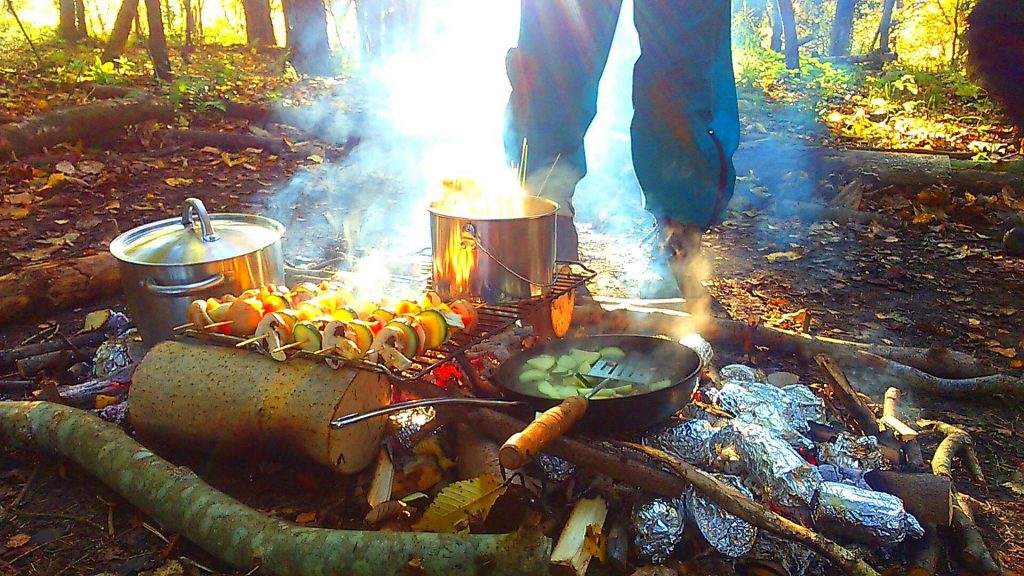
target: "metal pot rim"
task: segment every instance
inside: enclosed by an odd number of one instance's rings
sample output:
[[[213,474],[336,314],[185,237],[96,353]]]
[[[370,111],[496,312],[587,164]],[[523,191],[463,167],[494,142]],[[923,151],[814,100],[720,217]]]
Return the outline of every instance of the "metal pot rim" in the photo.
[[[452,213],[438,207],[448,202],[448,200],[436,200],[430,203],[427,210],[433,215],[439,217],[458,219],[479,222],[501,222],[535,220],[550,217],[556,215],[560,208],[558,204],[548,199],[537,196],[526,196],[521,197],[528,202],[538,202],[542,204],[546,204],[549,210],[541,214],[536,214],[525,216],[501,217],[480,217],[469,215]]]
[[[139,226],[120,234],[110,243],[109,251],[117,260],[129,264],[162,268],[169,267],[200,265],[228,261],[241,256],[258,252],[279,241],[284,234],[286,229],[283,224],[273,219],[257,215],[237,213],[218,213],[208,216],[213,221],[224,221],[241,222],[260,225],[277,233],[274,239],[261,246],[253,246],[246,252],[240,252],[232,256],[220,258],[204,259],[194,262],[155,262],[143,261],[131,258],[126,255],[126,251],[139,239],[159,229],[171,226],[181,226],[181,218],[171,218],[160,220]]]

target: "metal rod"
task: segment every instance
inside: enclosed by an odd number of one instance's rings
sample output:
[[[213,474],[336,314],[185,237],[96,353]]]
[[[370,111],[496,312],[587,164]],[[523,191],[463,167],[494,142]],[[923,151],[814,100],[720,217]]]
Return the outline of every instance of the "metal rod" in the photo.
[[[524,402],[504,400],[493,400],[474,398],[433,398],[429,399],[402,402],[367,412],[350,414],[331,421],[330,428],[336,429],[387,414],[417,407],[441,405],[446,404],[472,405],[482,407],[493,407],[504,408],[526,406]]]

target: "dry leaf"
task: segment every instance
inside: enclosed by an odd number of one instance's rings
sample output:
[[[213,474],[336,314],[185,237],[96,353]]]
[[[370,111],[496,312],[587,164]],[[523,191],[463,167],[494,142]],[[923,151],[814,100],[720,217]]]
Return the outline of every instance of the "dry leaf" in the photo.
[[[93,160],[84,160],[79,162],[78,169],[81,173],[93,175],[100,174],[105,168],[105,164],[101,162]]]
[[[39,188],[40,191],[52,189],[57,189],[63,186],[68,181],[68,177],[64,174],[57,171],[56,173],[50,174],[43,186]]]
[[[308,160],[315,163],[321,164],[324,162],[324,158],[320,155],[315,154],[307,156],[307,160]]]
[[[1017,350],[1013,348],[992,347],[991,350],[996,353],[1007,358],[1014,358],[1017,354]]]
[[[192,184],[193,180],[189,178],[175,177],[164,178],[165,185],[166,184],[169,186],[174,187]]]
[[[24,193],[14,194],[4,196],[4,202],[14,205],[20,205],[22,206],[29,205],[39,198],[29,192],[22,192]]]
[[[419,455],[434,455],[442,469],[447,470],[456,466],[456,463],[446,455],[440,445],[438,438],[435,436],[429,436],[418,443],[413,449],[413,453]]]
[[[56,164],[55,168],[58,172],[69,175],[74,174],[76,170],[73,164],[66,160],[62,160]]]
[[[6,543],[6,547],[10,549],[18,548],[23,546],[31,540],[31,536],[23,533],[19,533],[9,538]]]
[[[1013,359],[1008,365],[1012,368],[1019,368],[1024,367],[1024,360],[1017,359]]]
[[[37,243],[60,247],[66,245],[71,246],[82,234],[75,232],[68,232],[61,236],[51,238],[36,240]]]
[[[797,260],[803,257],[803,255],[793,251],[787,251],[785,252],[775,252],[765,256],[768,261],[773,263],[779,261],[792,261]]]
[[[100,329],[111,318],[111,312],[108,308],[107,310],[99,310],[88,313],[84,320],[84,324],[82,330],[84,332]]]
[[[27,251],[11,251],[10,255],[18,260],[23,260],[36,261],[44,259],[50,256],[54,252],[60,248],[60,246],[51,246],[46,248],[37,248]]]
[[[364,518],[366,522],[372,525],[391,519],[403,513],[408,508],[407,504],[399,500],[390,500],[380,503],[373,507]]]
[[[205,153],[216,154],[220,154],[221,150],[218,148],[211,146],[204,146],[200,151]]]
[[[98,394],[95,399],[95,404],[94,408],[98,410],[120,403],[117,397],[102,394]]]
[[[0,218],[15,220],[21,220],[25,218],[29,215],[29,210],[26,208],[18,206],[0,205]]]
[[[448,533],[454,532],[471,517],[485,518],[496,501],[506,490],[506,485],[496,476],[488,475],[453,483],[442,489],[437,495],[422,517],[413,527],[416,531],[426,531]]]
[[[317,516],[316,512],[303,512],[296,516],[295,522],[301,524],[308,524],[316,521]]]
[[[584,547],[587,552],[604,564],[608,563],[607,548],[607,536],[602,533],[600,526],[591,524],[586,527],[584,542]]]

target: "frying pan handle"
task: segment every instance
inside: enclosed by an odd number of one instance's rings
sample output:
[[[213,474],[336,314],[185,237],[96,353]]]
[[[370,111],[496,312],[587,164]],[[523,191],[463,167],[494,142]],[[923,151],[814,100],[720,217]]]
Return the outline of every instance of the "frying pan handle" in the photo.
[[[546,446],[568,432],[585,414],[589,403],[588,399],[578,396],[565,399],[558,405],[549,409],[538,416],[521,431],[510,436],[499,450],[499,461],[504,468],[511,469],[521,468]]]

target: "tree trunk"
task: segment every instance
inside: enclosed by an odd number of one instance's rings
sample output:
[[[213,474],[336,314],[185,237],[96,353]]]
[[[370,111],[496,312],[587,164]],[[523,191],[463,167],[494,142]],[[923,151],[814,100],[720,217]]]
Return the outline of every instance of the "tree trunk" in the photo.
[[[830,40],[830,55],[834,57],[841,57],[849,54],[855,10],[857,0],[837,0],[834,20]]]
[[[58,35],[61,39],[70,42],[76,42],[79,38],[78,29],[76,23],[76,0],[59,0],[59,12]]]
[[[881,20],[879,27],[879,51],[884,54],[889,53],[890,45],[889,35],[892,19],[892,15],[896,0],[884,0],[883,9]]]
[[[247,45],[255,47],[262,47],[275,46],[276,42],[271,15],[271,10],[269,0],[243,0],[243,5],[246,27]]]
[[[770,49],[778,53],[782,53],[783,43],[783,30],[778,8],[775,0],[768,0],[767,3],[770,9],[771,32]]]
[[[78,39],[85,39],[89,37],[88,30],[84,0],[75,0],[75,15]]]
[[[192,470],[169,463],[125,434],[121,429],[84,411],[47,402],[0,402],[0,445],[13,448],[27,448],[69,458],[96,477],[167,530],[179,534],[232,567],[243,572],[303,576],[319,574],[472,574],[496,576],[545,573],[552,542],[536,529],[498,535],[334,530],[297,525],[260,513],[203,482]]]
[[[182,0],[182,7],[185,14],[185,40],[183,48],[183,59],[187,65],[191,54],[193,50],[193,38],[195,31],[195,14],[192,0]]]
[[[136,19],[138,11],[138,0],[123,0],[116,17],[113,28],[101,58],[105,62],[109,62],[119,57],[122,53],[131,31],[133,21]]]
[[[75,259],[51,262],[21,268],[0,277],[0,325],[15,320],[27,320],[40,313],[50,313],[57,309],[94,302],[117,293],[121,289],[119,268],[113,256],[107,252]],[[3,360],[12,360],[14,356],[4,356]]]
[[[169,102],[152,99],[134,100],[110,100],[54,111],[19,122],[0,126],[0,158],[22,155],[58,144],[94,138],[118,128],[148,120],[169,121],[173,119],[173,110]],[[11,292],[3,291],[2,295],[7,296]]]
[[[785,36],[785,63],[787,68],[791,70],[798,70],[800,67],[799,54],[799,41],[795,17],[795,13],[792,0],[776,0],[778,13],[779,14]]]
[[[171,70],[161,11],[160,0],[145,0],[149,37],[147,45],[153,64],[156,77],[165,81],[173,79]]]
[[[290,57],[292,65],[301,73],[312,75],[330,75],[333,69],[327,32],[326,10],[322,0],[289,0],[286,14],[289,21],[289,33],[288,42],[292,45]]]

